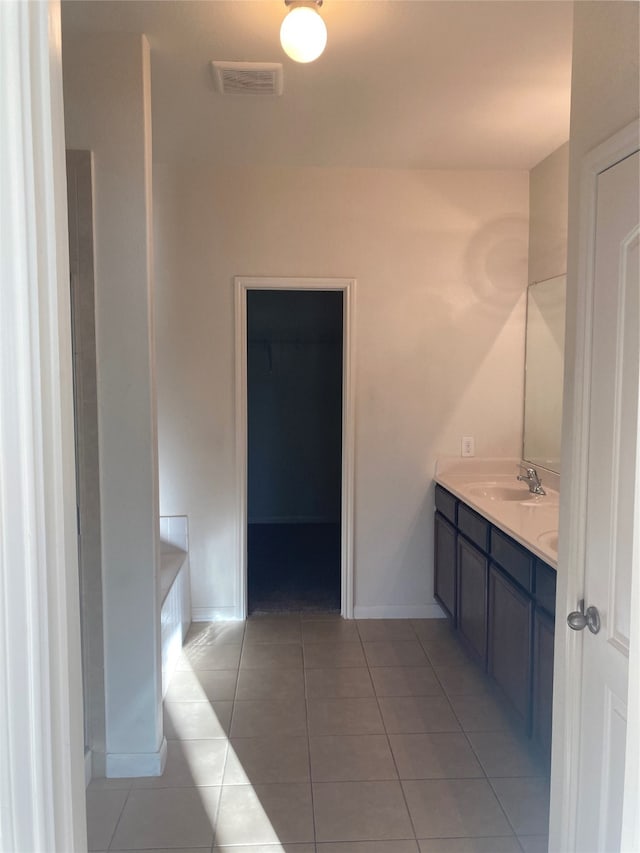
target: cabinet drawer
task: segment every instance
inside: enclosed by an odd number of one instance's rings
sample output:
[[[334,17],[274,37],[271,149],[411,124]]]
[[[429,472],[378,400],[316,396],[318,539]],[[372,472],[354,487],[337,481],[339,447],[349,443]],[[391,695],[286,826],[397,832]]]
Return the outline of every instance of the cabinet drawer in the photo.
[[[484,552],[488,552],[489,534],[490,525],[488,521],[461,502],[458,507],[458,529],[462,533],[472,542]]]
[[[435,505],[437,510],[449,521],[455,526],[457,523],[457,515],[456,510],[458,502],[456,498],[442,487],[436,484],[435,491]]]
[[[533,592],[533,559],[532,555],[496,528],[491,528],[491,558],[510,576],[528,592]]]
[[[556,589],[556,574],[555,570],[540,560],[536,560],[535,575],[535,590],[534,594],[537,605],[541,607],[551,615],[555,615]]]

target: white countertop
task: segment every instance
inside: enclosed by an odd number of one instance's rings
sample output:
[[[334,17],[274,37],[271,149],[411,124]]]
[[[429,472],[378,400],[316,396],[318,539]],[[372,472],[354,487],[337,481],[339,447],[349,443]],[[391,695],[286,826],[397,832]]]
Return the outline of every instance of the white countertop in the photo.
[[[559,476],[540,470],[539,472],[546,496],[531,496],[527,484],[516,481],[518,459],[464,459],[454,458],[438,460],[435,481],[476,511],[490,522],[555,569],[557,569],[557,540],[559,505]],[[478,494],[478,484],[493,484],[522,490],[522,500],[501,501]]]

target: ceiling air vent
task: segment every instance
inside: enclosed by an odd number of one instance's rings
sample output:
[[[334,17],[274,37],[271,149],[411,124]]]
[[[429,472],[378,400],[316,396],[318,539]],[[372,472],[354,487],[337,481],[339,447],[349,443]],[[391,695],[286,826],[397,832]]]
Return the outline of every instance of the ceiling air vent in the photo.
[[[278,63],[231,62],[211,61],[210,65],[216,91],[225,95],[281,95],[283,88],[283,65]]]

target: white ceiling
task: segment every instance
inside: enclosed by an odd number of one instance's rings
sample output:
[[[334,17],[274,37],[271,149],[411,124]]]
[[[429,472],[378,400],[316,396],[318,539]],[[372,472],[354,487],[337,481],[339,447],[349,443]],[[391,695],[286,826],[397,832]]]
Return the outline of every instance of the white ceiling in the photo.
[[[144,32],[152,51],[152,104],[155,161],[194,160],[220,165],[416,168],[531,168],[569,138],[572,3],[558,0],[499,0],[325,0],[321,13],[328,27],[328,46],[322,57],[310,65],[299,65],[285,57],[279,45],[279,26],[286,12],[283,0],[75,0],[63,3],[63,34],[96,31]],[[279,62],[284,64],[284,94],[280,97],[220,96],[214,91],[208,65],[210,59]]]

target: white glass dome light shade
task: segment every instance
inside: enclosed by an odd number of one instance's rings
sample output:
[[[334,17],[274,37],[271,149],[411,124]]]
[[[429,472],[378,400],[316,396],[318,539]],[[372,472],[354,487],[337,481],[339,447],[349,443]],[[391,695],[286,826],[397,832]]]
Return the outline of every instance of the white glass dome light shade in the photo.
[[[288,56],[296,62],[305,63],[311,62],[318,58],[325,49],[327,38],[327,31],[325,23],[315,8],[310,5],[296,5],[289,12],[282,23],[280,31],[280,38],[283,49]]]

